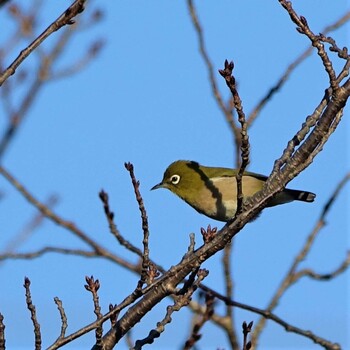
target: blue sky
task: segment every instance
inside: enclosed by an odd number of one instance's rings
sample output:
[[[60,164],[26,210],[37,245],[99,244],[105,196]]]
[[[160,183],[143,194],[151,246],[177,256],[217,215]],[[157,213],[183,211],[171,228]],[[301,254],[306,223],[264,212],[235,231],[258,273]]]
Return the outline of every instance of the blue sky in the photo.
[[[102,188],[108,192],[118,228],[127,239],[141,247],[142,238],[141,221],[129,177],[123,165],[126,161],[133,162],[149,218],[151,258],[166,267],[176,264],[187,249],[189,233],[194,232],[198,246],[201,242],[200,227],[223,225],[198,213],[167,191],[149,192],[150,188],[161,180],[165,168],[176,159],[191,159],[210,166],[233,166],[235,161],[230,131],[212,96],[206,69],[199,54],[197,40],[185,1],[91,1],[90,8],[101,8],[105,16],[101,23],[78,34],[55,69],[60,71],[82,56],[92,41],[101,38],[107,42],[103,51],[87,68],[72,77],[48,83],[31,109],[2,162],[41,202],[54,193],[60,197],[55,211],[65,219],[70,220],[109,249],[134,262],[136,258],[117,244],[109,232],[98,193]],[[310,167],[288,186],[317,193],[314,204],[295,203],[265,210],[259,219],[249,224],[235,237],[233,263],[236,301],[264,308],[316,222],[328,198],[349,168],[349,146],[346,140],[349,127],[347,110],[340,126]],[[23,280],[26,275],[32,280],[32,293],[44,337],[44,346],[50,345],[59,334],[60,319],[52,298],[60,296],[66,309],[71,333],[94,319],[91,297],[83,287],[85,275],[92,275],[101,281],[100,299],[104,312],[110,302],[117,303],[135,287],[138,277],[108,262],[51,254],[32,261],[8,261],[0,265],[0,275],[3,281],[0,293],[0,310],[5,316],[7,344],[10,349],[32,348],[33,338],[30,318],[25,306]],[[234,60],[236,78],[247,115],[294,59],[309,45],[308,40],[296,32],[295,26],[277,1],[254,1],[195,2],[209,53],[216,71],[222,67],[225,59]],[[327,78],[319,58],[314,54],[297,68],[282,90],[274,96],[249,131],[251,146],[251,171],[268,174],[287,143],[320,100],[327,85]],[[329,282],[316,282],[305,279],[290,289],[274,312],[292,324],[339,343],[345,348],[350,346],[348,304],[349,272]],[[349,220],[345,216],[349,193],[348,187],[338,198],[327,218],[327,225],[322,231],[309,257],[302,265],[321,273],[332,271],[340,264],[349,248],[348,232]],[[37,212],[1,177],[0,188],[5,195],[1,202],[1,224],[0,247],[4,247]],[[316,34],[346,11],[346,1],[299,1],[293,1],[295,9],[306,18]],[[85,249],[83,244],[53,223],[46,221],[19,249],[25,253],[48,245]],[[260,342],[263,349],[317,349],[311,341],[286,332],[270,321]],[[182,309],[151,348],[163,349],[172,343],[176,349],[186,340],[190,313]],[[132,332],[133,339],[143,338],[165,314],[167,300],[152,311]],[[211,272],[205,282],[223,292],[222,254],[218,254],[203,265]],[[69,5],[69,1],[49,1],[42,13],[38,34]],[[224,334],[208,324],[200,348],[228,348]],[[342,48],[349,43],[348,26],[331,34]],[[238,328],[243,321],[258,320],[255,315],[235,309]],[[81,339],[70,348],[91,346],[93,334]],[[230,95],[222,78],[217,74],[218,86],[225,99]],[[19,70],[29,70],[36,65],[32,57]],[[24,46],[19,46],[5,64],[9,64]],[[13,98],[14,105],[19,102],[22,92],[20,88]],[[54,35],[45,43],[44,48],[50,47],[58,36]],[[5,113],[1,107],[0,128],[4,127]],[[0,43],[4,42],[9,32],[1,30]],[[8,23],[2,8],[0,23]]]

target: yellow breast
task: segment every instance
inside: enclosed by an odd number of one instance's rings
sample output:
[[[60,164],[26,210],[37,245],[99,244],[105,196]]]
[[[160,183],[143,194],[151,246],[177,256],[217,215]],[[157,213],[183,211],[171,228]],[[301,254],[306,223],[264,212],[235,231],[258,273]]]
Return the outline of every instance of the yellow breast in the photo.
[[[203,185],[193,202],[194,203],[188,203],[193,206],[196,210],[214,219],[222,221],[227,221],[235,215],[237,207],[237,183],[235,177],[218,177],[216,178],[212,178]],[[251,196],[262,189],[263,182],[251,176],[243,176],[242,183],[244,197],[248,197]]]

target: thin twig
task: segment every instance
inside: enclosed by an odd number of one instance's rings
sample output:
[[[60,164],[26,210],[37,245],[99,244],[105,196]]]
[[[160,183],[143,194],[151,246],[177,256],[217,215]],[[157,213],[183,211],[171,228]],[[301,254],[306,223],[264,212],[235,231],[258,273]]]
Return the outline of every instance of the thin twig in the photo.
[[[280,4],[286,9],[292,21],[297,25],[297,29],[299,33],[306,35],[310,39],[312,46],[316,48],[318,52],[318,54],[322,61],[325,69],[329,77],[329,82],[332,89],[333,93],[335,93],[339,87],[339,86],[336,80],[336,74],[331,61],[326,51],[322,42],[322,35],[318,36],[313,33],[308,25],[306,18],[302,16],[298,16],[294,10],[290,1],[284,0],[279,0]]]
[[[41,350],[42,339],[41,338],[40,324],[38,322],[36,313],[36,309],[32,301],[30,287],[31,282],[30,282],[29,278],[25,277],[25,282],[24,282],[26,301],[27,307],[30,312],[31,316],[32,324],[33,322],[35,341],[35,350]]]
[[[240,139],[241,159],[241,163],[238,172],[236,176],[237,186],[237,209],[235,215],[239,215],[242,211],[243,207],[243,195],[242,180],[243,174],[246,168],[249,163],[249,139],[247,131],[247,124],[244,111],[243,110],[242,102],[238,92],[235,79],[233,75],[234,63],[226,61],[225,59],[224,68],[219,70],[220,75],[224,78],[226,83],[230,90],[233,98],[234,107],[237,112],[238,116],[238,120],[241,126],[240,131]]]
[[[285,71],[275,84],[270,88],[264,96],[257,104],[250,113],[247,118],[248,127],[250,127],[253,123],[261,111],[265,106],[271,99],[283,86],[293,72],[305,59],[311,55],[314,47],[310,46],[302,52],[291,64],[289,64]],[[335,30],[346,23],[350,18],[350,10],[333,23],[325,27],[321,32],[326,35],[330,32]]]
[[[318,344],[328,350],[341,350],[339,344],[331,342],[319,336],[308,330],[304,330],[292,325],[276,315],[270,311],[254,307],[250,305],[243,304],[229,299],[219,293],[215,291],[202,286],[202,289],[212,293],[215,298],[222,300],[226,305],[230,305],[234,307],[238,307],[242,309],[247,310],[260,315],[265,319],[271,320],[283,327],[286,331],[301,335],[302,336],[312,340],[314,343]],[[255,343],[252,337],[252,343],[255,344]]]
[[[54,350],[67,344],[71,342],[89,332],[101,326],[105,322],[109,320],[116,320],[117,316],[119,315],[120,311],[124,309],[133,303],[139,296],[135,296],[135,293],[132,293],[125,298],[121,303],[115,306],[110,307],[109,312],[104,315],[99,319],[89,324],[67,336],[61,339],[57,339],[54,343],[47,348],[47,350]],[[150,288],[144,290],[145,294]]]
[[[19,65],[50,35],[58,30],[62,27],[66,25],[70,25],[74,23],[73,18],[75,17],[84,10],[84,4],[87,0],[77,0],[67,9],[40,35],[26,48],[22,50],[18,56],[13,62],[0,76],[0,86],[5,82],[7,78],[14,74]]]
[[[142,256],[142,251],[127,240],[124,238],[118,229],[114,221],[114,213],[111,209],[109,203],[109,197],[108,193],[103,190],[101,190],[99,194],[99,196],[104,206],[104,211],[109,225],[110,231],[118,241],[120,245],[124,246],[126,249],[134,253],[141,258]]]
[[[140,183],[135,177],[133,164],[129,163],[125,163],[125,167],[129,173],[131,178],[134,191],[141,215],[143,235],[143,242],[142,265],[142,269],[140,279],[138,283],[137,289],[141,290],[142,286],[146,283],[148,278],[148,271],[150,262],[149,253],[149,232],[148,219],[146,211],[143,200],[141,194],[139,190]]]
[[[338,276],[346,271],[350,265],[350,251],[348,251],[346,257],[337,268],[332,271],[333,272],[326,273],[320,274],[322,273],[317,273],[311,269],[305,269],[299,270],[294,276],[294,280],[298,280],[302,277],[308,277],[315,280],[324,281],[328,281]]]
[[[100,287],[100,283],[98,279],[95,280],[93,276],[90,277],[86,276],[85,279],[87,283],[88,284],[84,285],[85,289],[92,293],[92,297],[93,295],[94,310],[97,320],[101,320],[103,316],[101,312],[101,308],[99,302],[99,300],[98,291]],[[96,345],[102,347],[102,337],[103,333],[102,322],[96,329],[95,331]]]
[[[55,297],[54,300],[55,304],[56,304],[60,314],[61,322],[61,329],[59,337],[57,338],[58,340],[64,338],[68,326],[67,317],[64,310],[62,302],[58,297]]]
[[[81,256],[87,258],[105,258],[131,271],[138,273],[140,269],[138,264],[134,264],[126,260],[115,255],[106,255],[93,251],[87,251],[79,249],[64,248],[48,246],[31,252],[15,253],[6,253],[0,254],[0,261],[9,260],[9,259],[18,260],[22,260],[35,259],[44,255],[48,253],[55,253],[71,255],[77,256]]]

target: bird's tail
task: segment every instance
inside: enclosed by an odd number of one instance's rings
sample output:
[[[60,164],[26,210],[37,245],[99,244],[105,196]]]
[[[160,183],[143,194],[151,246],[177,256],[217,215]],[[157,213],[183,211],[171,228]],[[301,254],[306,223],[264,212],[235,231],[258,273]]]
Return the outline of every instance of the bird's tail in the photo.
[[[296,200],[306,202],[313,202],[316,196],[314,193],[305,191],[295,190],[287,189],[283,192],[285,193],[293,199],[291,200]]]
[[[310,192],[297,190],[289,189],[285,189],[285,190],[277,194],[271,201],[268,206],[273,206],[290,202],[294,201],[294,200],[306,202],[313,202],[316,196],[314,193]]]

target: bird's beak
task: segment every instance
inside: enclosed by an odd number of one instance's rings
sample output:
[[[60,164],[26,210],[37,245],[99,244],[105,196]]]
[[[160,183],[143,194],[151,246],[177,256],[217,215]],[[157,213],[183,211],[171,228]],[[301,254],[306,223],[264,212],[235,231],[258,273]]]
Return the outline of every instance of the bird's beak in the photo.
[[[162,182],[152,187],[151,190],[153,190],[158,189],[163,187],[163,183]]]

